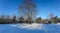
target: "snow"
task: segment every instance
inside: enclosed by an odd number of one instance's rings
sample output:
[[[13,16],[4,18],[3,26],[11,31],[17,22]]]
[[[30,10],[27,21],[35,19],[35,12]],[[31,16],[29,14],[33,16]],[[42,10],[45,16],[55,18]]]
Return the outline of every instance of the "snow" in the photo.
[[[57,23],[57,25],[60,25],[60,23]]]
[[[29,24],[24,23],[20,24],[0,24],[0,33],[60,33],[60,27],[59,23],[55,24],[39,24],[35,23]]]
[[[23,23],[23,24],[11,25],[12,26],[16,27],[16,26],[20,28],[32,29],[32,30],[39,29],[40,30],[42,28],[43,24],[32,23],[32,24]]]
[[[39,29],[40,30],[41,29],[43,24],[31,23],[33,24],[22,24],[18,27],[29,29],[35,30],[33,29]]]

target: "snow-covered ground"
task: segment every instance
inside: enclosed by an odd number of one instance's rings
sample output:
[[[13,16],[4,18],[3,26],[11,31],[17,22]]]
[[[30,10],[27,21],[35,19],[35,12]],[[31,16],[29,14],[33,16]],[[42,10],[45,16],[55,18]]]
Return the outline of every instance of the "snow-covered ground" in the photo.
[[[59,23],[55,24],[39,24],[35,23],[29,24],[24,23],[22,24],[0,24],[0,33],[60,33],[60,24]]]
[[[60,23],[56,23],[59,25],[60,25]]]
[[[23,24],[12,25],[10,26],[21,28],[25,29],[24,28],[31,30],[32,28],[32,30],[39,29],[40,30],[41,29],[43,24],[39,24],[35,23],[30,24],[22,23]]]

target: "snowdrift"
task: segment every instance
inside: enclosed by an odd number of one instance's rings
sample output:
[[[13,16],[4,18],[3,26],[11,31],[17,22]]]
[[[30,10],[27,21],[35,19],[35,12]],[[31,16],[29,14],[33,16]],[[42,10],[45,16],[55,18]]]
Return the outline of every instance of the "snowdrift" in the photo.
[[[23,24],[19,24],[11,25],[12,26],[21,28],[28,29],[33,29],[31,30],[40,29],[38,30],[42,29],[43,25],[44,24],[32,23],[33,24],[22,23]]]
[[[35,29],[39,30],[43,29],[43,30],[47,31],[46,27],[47,27],[51,28],[49,27],[50,25],[53,26],[54,25],[54,28],[56,26],[60,26],[60,23],[54,24],[44,24],[33,23],[31,24],[23,23],[21,24],[15,24],[11,25],[11,26],[20,28],[32,30],[37,30]]]

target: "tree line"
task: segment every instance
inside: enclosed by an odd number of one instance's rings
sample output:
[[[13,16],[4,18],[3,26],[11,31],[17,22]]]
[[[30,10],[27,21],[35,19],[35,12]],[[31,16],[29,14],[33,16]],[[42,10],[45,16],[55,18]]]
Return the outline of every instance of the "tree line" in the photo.
[[[17,23],[16,16],[11,16],[3,14],[1,15],[0,16],[0,24],[2,24],[6,23],[7,24],[12,23],[16,23],[16,21]]]
[[[22,16],[18,18],[15,16],[4,15],[0,15],[0,24],[4,24],[17,23],[30,23],[28,24],[35,23],[43,23],[41,24],[45,23],[43,24],[48,23],[60,23],[60,18],[59,18],[56,16],[52,17],[49,19],[43,19],[40,17],[36,18],[36,19],[31,21],[30,17],[27,17],[30,19],[24,19],[24,17]]]

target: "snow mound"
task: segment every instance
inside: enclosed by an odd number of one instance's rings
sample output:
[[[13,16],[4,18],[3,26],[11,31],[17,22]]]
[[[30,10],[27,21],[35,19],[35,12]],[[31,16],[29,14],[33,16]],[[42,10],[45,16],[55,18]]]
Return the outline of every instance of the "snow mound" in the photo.
[[[30,29],[35,30],[36,29],[41,30],[43,25],[44,24],[32,23],[33,24],[21,23],[23,24],[12,25],[13,26],[21,28]]]
[[[60,25],[60,23],[57,23],[57,25]]]
[[[24,28],[31,29],[39,29],[39,31],[42,27],[42,24],[33,23],[31,24],[22,24],[18,27]]]

